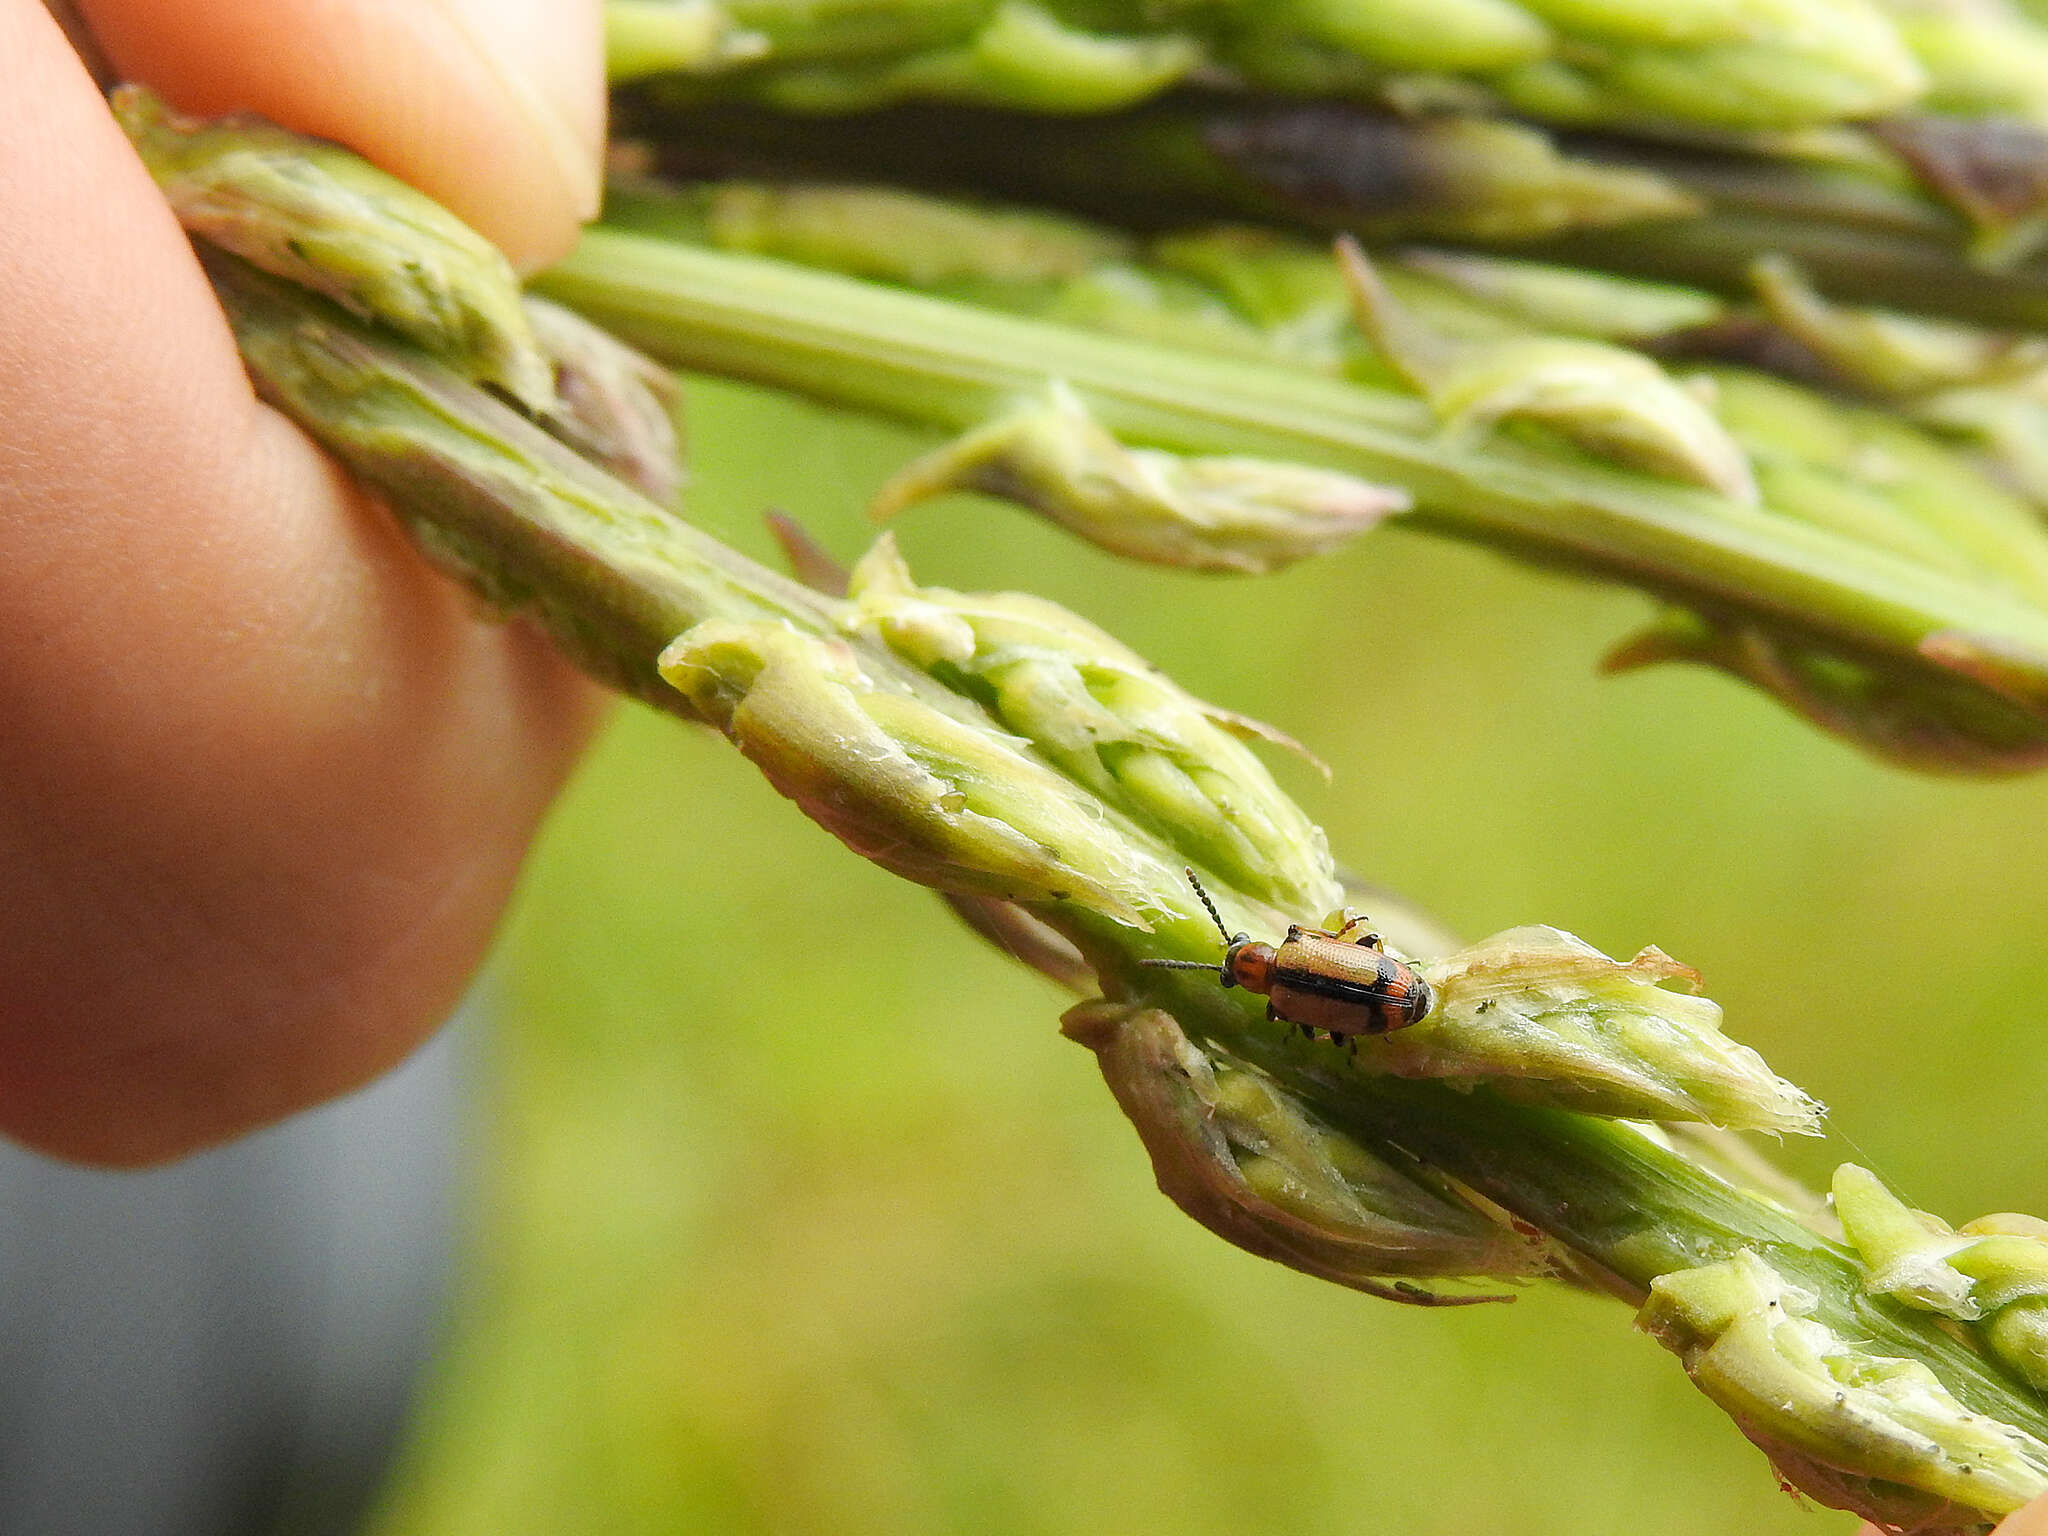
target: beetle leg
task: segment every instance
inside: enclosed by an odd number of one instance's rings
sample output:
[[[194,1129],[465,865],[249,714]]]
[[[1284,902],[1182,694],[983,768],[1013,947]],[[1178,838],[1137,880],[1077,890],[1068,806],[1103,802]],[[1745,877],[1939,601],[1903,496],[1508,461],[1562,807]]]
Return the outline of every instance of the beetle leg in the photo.
[[[1346,909],[1346,920],[1340,928],[1333,932],[1325,930],[1312,930],[1316,935],[1340,941],[1358,928],[1369,925],[1369,917],[1352,913]],[[1362,946],[1383,952],[1383,937],[1368,927],[1366,934],[1354,942]]]

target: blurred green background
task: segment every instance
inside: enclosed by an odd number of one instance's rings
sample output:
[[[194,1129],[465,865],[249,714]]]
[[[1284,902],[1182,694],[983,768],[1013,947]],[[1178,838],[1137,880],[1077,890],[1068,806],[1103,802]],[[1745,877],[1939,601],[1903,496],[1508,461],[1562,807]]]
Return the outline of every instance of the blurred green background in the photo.
[[[1615,1304],[1534,1288],[1510,1306],[1429,1313],[1382,1304],[1251,1259],[1185,1220],[1165,1201],[1086,1053],[1056,1033],[1062,995],[965,934],[934,899],[866,866],[784,803],[717,737],[625,708],[551,823],[498,956],[470,1258],[445,1350],[377,1536],[696,1532],[887,1533],[1759,1533],[1852,1529],[1848,1517],[1795,1506],[1756,1454]],[[1676,668],[1602,681],[1596,658],[1648,612],[1644,601],[1392,528],[1275,579],[1218,581],[1121,565],[1004,507],[964,499],[916,512],[900,532],[919,577],[936,585],[1033,588],[1103,624],[1208,699],[1267,718],[1337,765],[1334,785],[1285,760],[1276,772],[1323,819],[1341,859],[1475,936],[1527,920],[1558,924],[1619,955],[1652,941],[1704,971],[1734,1033],[1831,1106],[1844,1139],[1783,1150],[1812,1179],[1849,1157],[1883,1171],[1908,1199],[1958,1220],[1998,1208],[2048,1212],[2045,817],[2048,777],[2002,783],[1918,779],[1864,760],[1724,679]],[[865,547],[864,499],[922,440],[730,385],[691,386],[692,517],[764,558],[763,508],[787,508],[843,559]]]

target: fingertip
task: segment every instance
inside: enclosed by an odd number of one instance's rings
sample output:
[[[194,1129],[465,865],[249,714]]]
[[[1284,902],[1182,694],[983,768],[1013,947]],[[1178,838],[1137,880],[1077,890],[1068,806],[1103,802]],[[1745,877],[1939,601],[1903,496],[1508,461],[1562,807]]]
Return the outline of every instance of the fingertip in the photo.
[[[605,106],[601,14],[596,0],[216,0],[168,5],[159,0],[84,0],[91,25],[121,73],[153,85],[184,110],[205,114],[250,110],[289,127],[337,140],[437,198],[492,240],[523,270],[543,265],[565,252],[598,206]]]
[[[523,139],[537,180],[547,180],[554,205],[538,211],[500,206],[492,214],[509,225],[518,214],[523,228],[498,242],[521,270],[534,269],[567,254],[581,224],[597,216],[601,195],[601,166],[606,125],[602,16],[598,5],[586,0],[434,0],[450,28],[463,35],[513,121],[512,131]],[[503,154],[503,145],[487,138],[476,145],[477,155]]]

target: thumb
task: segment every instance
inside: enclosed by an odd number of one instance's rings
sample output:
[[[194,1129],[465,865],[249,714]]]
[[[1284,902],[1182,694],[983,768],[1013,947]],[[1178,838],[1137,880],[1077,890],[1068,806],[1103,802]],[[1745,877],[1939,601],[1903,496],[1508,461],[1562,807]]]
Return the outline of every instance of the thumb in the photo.
[[[528,270],[566,252],[579,224],[597,211],[604,118],[602,26],[598,0],[81,0],[80,8],[119,73],[155,87],[181,109],[200,114],[250,110],[293,129],[335,139],[446,204]]]

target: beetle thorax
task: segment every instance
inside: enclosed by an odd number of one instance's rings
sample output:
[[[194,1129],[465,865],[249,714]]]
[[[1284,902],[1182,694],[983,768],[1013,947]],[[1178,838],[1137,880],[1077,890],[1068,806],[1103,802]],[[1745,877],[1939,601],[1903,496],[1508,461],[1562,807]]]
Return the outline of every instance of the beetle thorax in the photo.
[[[1276,951],[1273,946],[1240,936],[1231,943],[1226,952],[1223,964],[1224,985],[1240,986],[1253,993],[1266,994],[1270,992],[1272,972],[1276,961]]]

